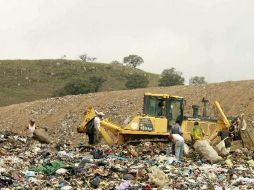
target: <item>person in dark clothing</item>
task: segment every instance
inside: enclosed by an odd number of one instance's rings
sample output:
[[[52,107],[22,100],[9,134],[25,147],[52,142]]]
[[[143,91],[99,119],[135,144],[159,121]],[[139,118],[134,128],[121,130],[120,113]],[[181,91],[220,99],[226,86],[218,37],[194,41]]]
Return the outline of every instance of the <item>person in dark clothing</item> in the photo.
[[[241,139],[240,130],[240,119],[241,118],[237,117],[233,120],[230,131],[231,132],[233,136],[233,140],[239,140]]]
[[[92,144],[96,144],[100,142],[100,123],[103,118],[104,114],[103,112],[99,112],[95,111],[96,113],[96,117],[90,121],[89,122],[87,126],[87,130],[86,132],[88,136],[89,140],[89,142],[88,143],[92,145]]]
[[[165,114],[165,102],[166,101],[162,100],[158,103],[158,114],[157,112],[158,116],[164,116]]]
[[[219,153],[223,155],[227,155],[230,151],[231,143],[232,139],[232,135],[230,131],[229,130],[225,128],[226,129],[223,129],[216,134],[216,136],[215,136],[210,140],[213,141],[216,137],[220,137],[221,141],[216,147],[218,148]],[[222,142],[223,144],[221,144]],[[223,142],[224,140],[224,143]],[[224,146],[221,146],[222,145]]]
[[[183,133],[181,128],[181,124],[180,120],[177,120],[175,125],[172,126],[170,130],[170,133],[173,134],[178,134],[182,136]]]
[[[231,144],[231,134],[229,130],[225,129],[220,131],[219,131],[217,135],[218,136],[222,139],[220,140],[224,140],[225,144],[226,149],[227,148],[230,148]]]
[[[93,119],[90,121],[89,122],[87,125],[87,128],[86,133],[88,136],[89,141],[87,142],[91,145],[94,144],[94,135],[95,137],[94,132],[95,132],[94,127],[94,119]]]

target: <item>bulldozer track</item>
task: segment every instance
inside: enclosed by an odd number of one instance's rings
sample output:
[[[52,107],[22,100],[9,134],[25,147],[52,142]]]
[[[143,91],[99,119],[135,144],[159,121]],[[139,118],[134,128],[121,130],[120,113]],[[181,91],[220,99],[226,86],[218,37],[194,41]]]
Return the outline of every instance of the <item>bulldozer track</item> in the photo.
[[[151,142],[169,142],[169,140],[167,139],[142,139],[138,140],[130,140],[123,144],[126,145],[138,143]]]

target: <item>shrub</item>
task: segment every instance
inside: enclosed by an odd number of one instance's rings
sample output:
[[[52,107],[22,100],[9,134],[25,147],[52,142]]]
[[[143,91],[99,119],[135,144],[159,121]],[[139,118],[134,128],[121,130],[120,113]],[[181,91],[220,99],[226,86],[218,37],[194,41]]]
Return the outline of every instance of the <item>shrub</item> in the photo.
[[[169,68],[171,69],[167,69],[163,70],[162,75],[161,73],[161,78],[159,80],[159,86],[166,86],[183,85],[184,83],[184,78],[182,77],[182,73],[175,70],[175,68]]]
[[[88,93],[97,92],[101,86],[103,82],[107,81],[101,77],[97,76],[92,76],[94,77],[91,77],[87,80],[83,80],[79,79],[72,81],[71,81],[64,86],[64,88],[60,90],[61,91],[54,93],[60,96],[69,95],[87,94]]]
[[[147,86],[149,82],[148,78],[146,76],[138,74],[131,74],[133,75],[129,75],[127,78],[127,81],[125,85],[128,89],[143,88],[147,87]]]
[[[71,95],[84,94],[92,92],[95,92],[95,86],[88,80],[74,80],[76,81],[72,81],[68,83],[64,86],[62,95]]]

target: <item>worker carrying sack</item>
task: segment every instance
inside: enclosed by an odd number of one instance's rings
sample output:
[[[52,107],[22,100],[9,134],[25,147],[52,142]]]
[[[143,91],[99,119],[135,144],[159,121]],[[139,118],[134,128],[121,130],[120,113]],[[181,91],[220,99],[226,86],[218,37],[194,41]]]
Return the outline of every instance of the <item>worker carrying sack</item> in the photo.
[[[228,137],[224,139],[219,143],[217,144],[215,148],[216,148],[217,152],[222,156],[225,156],[229,154],[230,150],[230,148],[226,148],[225,144],[225,140],[229,139],[228,138]]]
[[[194,147],[195,150],[204,157],[204,158],[212,163],[215,163],[222,160],[222,157],[218,155],[218,154],[210,144],[208,140],[199,140],[195,142]]]
[[[33,138],[37,140],[42,143],[50,144],[51,142],[51,141],[48,136],[48,135],[45,130],[46,129],[43,129],[39,128],[35,130]]]
[[[77,128],[77,132],[80,133],[92,134],[94,127],[94,118],[89,121],[87,122],[89,123],[84,122],[79,126]]]
[[[94,132],[94,119],[90,120],[92,121],[89,121],[86,127],[86,134],[93,134]]]

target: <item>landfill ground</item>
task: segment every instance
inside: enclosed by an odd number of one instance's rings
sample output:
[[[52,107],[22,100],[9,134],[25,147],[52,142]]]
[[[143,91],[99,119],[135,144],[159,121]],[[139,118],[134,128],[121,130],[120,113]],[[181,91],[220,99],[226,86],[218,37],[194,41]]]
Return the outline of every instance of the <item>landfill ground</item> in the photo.
[[[104,144],[93,147],[87,146],[87,138],[85,134],[77,134],[76,129],[82,121],[84,110],[92,104],[97,110],[102,112],[115,123],[122,124],[127,117],[132,117],[142,111],[143,95],[146,92],[171,94],[185,97],[187,102],[184,114],[191,114],[191,104],[198,104],[202,107],[201,101],[203,97],[210,100],[210,114],[214,116],[212,104],[215,100],[218,100],[227,116],[235,116],[244,112],[249,129],[254,126],[254,80],[194,86],[159,87],[126,91],[100,92],[100,93],[44,99],[0,108],[0,187],[12,189],[118,189],[226,189],[254,189],[254,152],[247,149],[239,149],[218,163],[212,164],[205,160],[194,152],[187,156],[183,162],[176,162],[170,151],[170,145],[166,144],[145,142],[138,145],[110,147]],[[49,145],[42,144],[26,137],[25,129],[30,118],[35,119],[39,127],[47,127],[49,137],[53,143]]]
[[[76,147],[72,147],[68,144],[62,144],[55,147],[48,145],[42,144],[32,139],[22,137],[9,132],[2,132],[0,135],[0,141],[1,145],[0,154],[1,158],[0,163],[0,185],[1,189],[93,189],[115,189],[119,190],[136,189],[209,189],[253,189],[254,185],[254,152],[244,148],[236,151],[217,163],[210,163],[201,157],[194,151],[190,152],[183,161],[177,161],[171,153],[170,144],[146,142],[136,145],[115,146],[101,145],[92,147],[85,144],[81,144]]]

